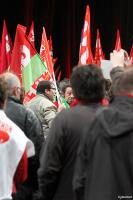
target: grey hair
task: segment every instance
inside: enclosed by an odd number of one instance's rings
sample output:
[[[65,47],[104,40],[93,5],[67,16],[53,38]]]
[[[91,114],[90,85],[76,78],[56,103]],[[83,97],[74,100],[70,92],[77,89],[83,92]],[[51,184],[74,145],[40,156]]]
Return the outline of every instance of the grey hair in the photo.
[[[7,73],[4,73],[1,75],[5,80],[7,84],[8,90],[8,95],[13,95],[14,88],[19,87],[21,87],[20,81],[18,77],[14,74],[10,72],[5,72]]]

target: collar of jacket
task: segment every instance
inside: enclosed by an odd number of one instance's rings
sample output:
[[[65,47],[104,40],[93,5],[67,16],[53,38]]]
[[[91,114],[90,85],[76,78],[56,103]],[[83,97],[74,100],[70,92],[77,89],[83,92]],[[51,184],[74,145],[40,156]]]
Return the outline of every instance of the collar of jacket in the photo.
[[[16,97],[14,96],[9,96],[8,99],[9,101],[13,101],[19,104],[21,104],[20,100]]]
[[[100,100],[99,102],[96,102],[88,100],[79,100],[78,98],[78,103],[76,104],[80,103],[79,104],[85,105],[89,105],[92,104],[90,105],[95,104],[100,104]]]
[[[50,98],[45,94],[39,94],[39,93],[36,95],[42,96],[46,98],[50,101],[52,102]]]
[[[122,104],[126,102],[127,105],[127,103],[133,105],[133,96],[127,95],[118,95],[120,96],[115,96],[113,102],[112,100],[112,105],[115,101],[115,103],[120,105],[120,104],[124,105]]]

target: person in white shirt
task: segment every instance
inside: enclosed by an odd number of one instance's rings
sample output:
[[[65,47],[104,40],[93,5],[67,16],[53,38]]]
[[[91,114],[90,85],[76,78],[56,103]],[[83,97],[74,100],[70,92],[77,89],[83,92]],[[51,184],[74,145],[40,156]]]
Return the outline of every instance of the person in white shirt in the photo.
[[[34,146],[31,140],[28,139],[20,128],[5,115],[4,109],[6,104],[7,94],[7,87],[6,83],[3,78],[0,77],[0,200],[7,200],[12,199],[12,194],[13,184],[15,173],[16,173],[20,162],[22,162],[23,154],[26,152],[27,157],[32,157],[35,153]]]

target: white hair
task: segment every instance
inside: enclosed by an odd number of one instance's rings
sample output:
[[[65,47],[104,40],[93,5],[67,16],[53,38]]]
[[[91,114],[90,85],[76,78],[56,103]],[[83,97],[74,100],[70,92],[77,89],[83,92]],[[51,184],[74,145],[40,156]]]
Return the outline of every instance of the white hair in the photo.
[[[7,73],[3,73],[2,75],[7,83],[8,90],[8,94],[11,95],[13,94],[13,92],[16,87],[21,87],[20,81],[18,77],[14,74],[10,72],[5,72]]]

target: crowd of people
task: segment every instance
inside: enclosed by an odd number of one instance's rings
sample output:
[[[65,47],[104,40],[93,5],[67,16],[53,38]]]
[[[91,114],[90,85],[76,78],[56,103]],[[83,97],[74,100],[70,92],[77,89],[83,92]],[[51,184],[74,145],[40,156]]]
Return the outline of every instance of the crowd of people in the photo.
[[[0,175],[0,200],[7,200],[11,199],[16,200],[109,200],[125,198],[126,199],[133,199],[133,160],[132,156],[133,132],[133,67],[122,66],[118,62],[110,72],[111,80],[106,80],[102,72],[101,68],[93,64],[80,65],[74,66],[70,79],[65,79],[57,84],[61,98],[62,105],[60,105],[56,98],[56,88],[53,82],[49,81],[40,81],[37,87],[36,96],[23,106],[23,96],[24,92],[18,77],[14,74],[10,72],[6,72],[0,75]]]

